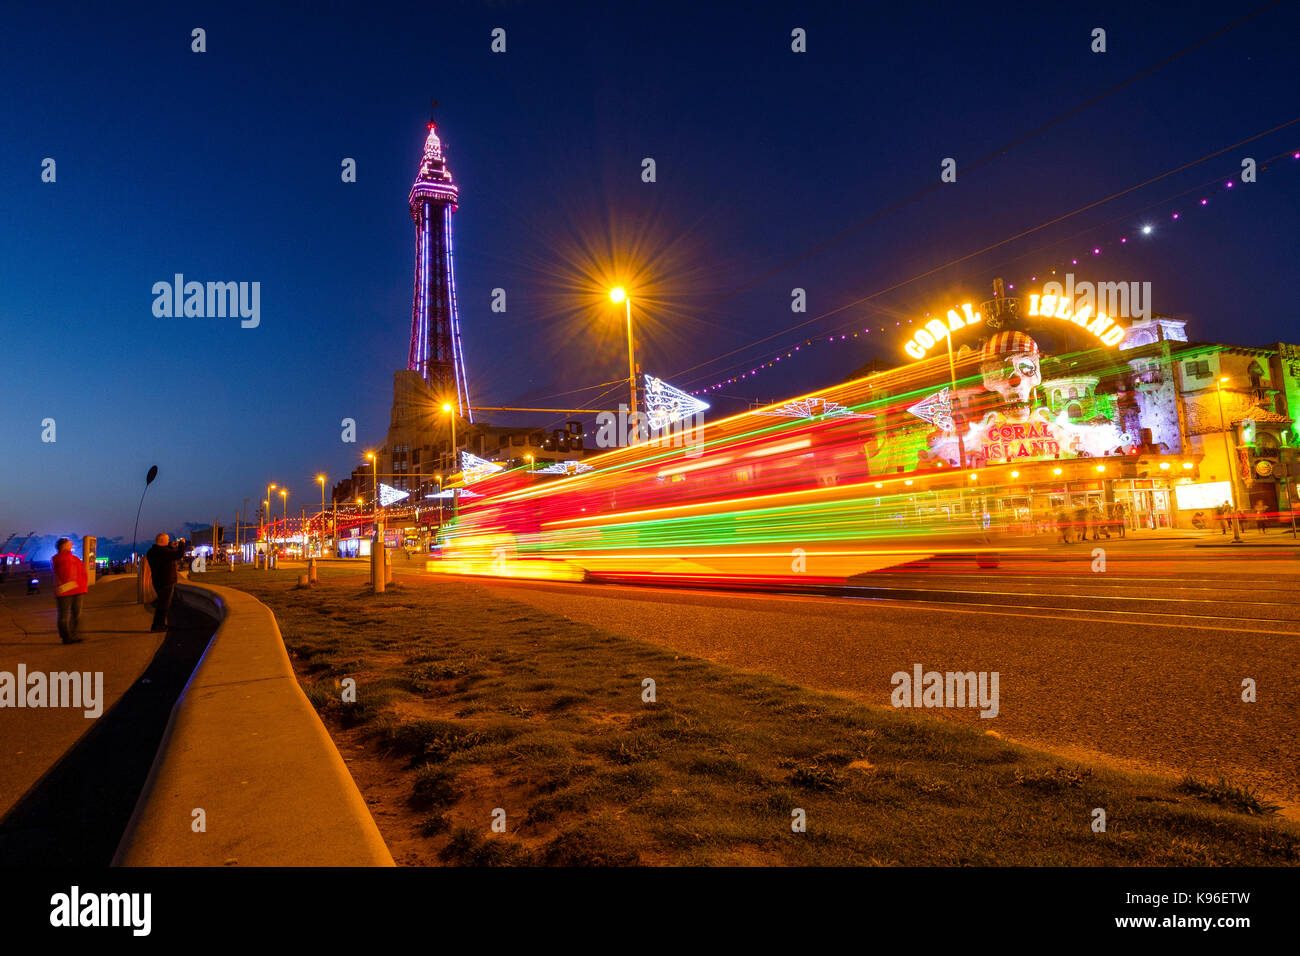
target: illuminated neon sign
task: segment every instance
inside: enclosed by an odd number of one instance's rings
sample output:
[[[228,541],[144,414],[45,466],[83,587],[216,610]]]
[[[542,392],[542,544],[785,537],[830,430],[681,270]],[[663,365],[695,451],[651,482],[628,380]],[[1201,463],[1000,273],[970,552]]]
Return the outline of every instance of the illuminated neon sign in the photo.
[[[1077,311],[1073,311],[1073,300],[1066,296],[1046,294],[1030,294],[1028,315],[1055,318],[1071,322],[1091,333],[1107,346],[1114,346],[1123,340],[1126,330],[1100,311],[1092,318],[1092,305],[1085,305]]]
[[[955,331],[982,321],[980,313],[973,311],[971,304],[967,303],[960,307],[963,314],[959,314],[956,309],[947,310],[946,323],[939,319],[932,319],[916,332],[904,347],[908,355],[917,360],[924,358],[929,349]]]
[[[1024,423],[1005,422],[993,425],[987,429],[985,436],[987,440],[982,449],[984,457],[989,462],[1004,460],[1008,461],[1019,458],[1039,458],[1059,455],[1061,451],[1060,443],[1048,423],[1031,421]]]

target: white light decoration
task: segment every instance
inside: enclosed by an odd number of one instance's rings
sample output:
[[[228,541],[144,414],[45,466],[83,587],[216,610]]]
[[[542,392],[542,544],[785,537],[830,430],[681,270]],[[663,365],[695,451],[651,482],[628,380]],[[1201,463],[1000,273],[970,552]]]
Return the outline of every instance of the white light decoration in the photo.
[[[409,492],[402,491],[383,483],[379,483],[379,499],[381,507],[386,507],[396,502],[409,497]]]
[[[533,469],[535,473],[572,475],[592,471],[594,467],[575,460],[568,460],[551,464],[541,468]]]
[[[781,405],[757,410],[753,414],[769,417],[811,418],[839,417],[848,418],[874,418],[874,415],[852,412],[845,406],[816,397],[811,397],[798,400]]]
[[[649,427],[653,430],[658,430],[708,409],[710,405],[646,373],[645,378],[645,403]]]
[[[909,413],[946,431],[953,430],[952,407],[948,387],[944,387],[938,392],[931,395],[907,409]]]
[[[461,470],[467,483],[483,479],[504,469],[504,465],[489,461],[466,451],[461,451]]]

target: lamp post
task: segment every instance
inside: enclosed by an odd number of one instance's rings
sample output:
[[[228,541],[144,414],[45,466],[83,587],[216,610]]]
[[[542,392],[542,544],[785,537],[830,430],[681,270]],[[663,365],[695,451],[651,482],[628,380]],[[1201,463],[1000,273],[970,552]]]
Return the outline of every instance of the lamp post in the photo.
[[[630,310],[630,298],[623,287],[619,286],[610,290],[609,294],[611,301],[616,304],[623,303],[625,307],[628,347],[629,381],[630,394],[629,415],[633,414],[637,411],[636,394],[636,383],[632,326]]]
[[[158,469],[155,464],[147,471],[146,482],[137,510],[137,515],[133,532],[132,559],[135,565],[137,577],[137,603],[144,603],[143,588],[143,575],[142,566],[136,553],[138,542],[138,523],[145,494],[148,488],[157,477]]]
[[[456,423],[456,416],[454,412],[453,407],[449,402],[442,405],[442,411],[449,415],[451,442],[451,470],[450,474],[454,474],[458,463],[457,456]]]
[[[957,388],[955,374],[955,362],[952,343],[952,334],[950,330],[945,337],[947,345],[947,353],[950,372],[950,384],[951,388],[949,406],[953,427],[957,437],[959,453],[959,466],[963,469],[967,467],[964,445],[964,440],[957,414]]]
[[[365,457],[371,461],[373,473],[374,493],[374,504],[376,516],[378,514],[379,504],[379,489],[377,477],[377,455],[373,452],[366,452]]]
[[[266,498],[264,502],[265,507],[263,513],[265,529],[265,535],[267,543],[267,561],[266,568],[270,570],[270,527],[271,523],[270,514],[270,502],[272,499],[272,491],[276,489],[277,485],[273,483],[267,486]]]
[[[287,488],[281,488],[280,493],[282,499],[283,509],[283,520],[285,524],[283,535],[287,538]]]
[[[1229,502],[1232,508],[1233,544],[1239,544],[1244,543],[1240,531],[1240,519],[1238,513],[1238,508],[1231,448],[1229,443],[1224,414],[1222,398],[1222,384],[1228,381],[1228,377],[1221,377],[1216,382],[1216,393],[1221,427],[1221,431],[1223,435],[1230,490],[1230,497]]]
[[[315,480],[320,484],[321,492],[321,514],[320,519],[322,526],[321,533],[319,537],[318,547],[321,555],[323,558],[324,526],[324,495],[325,475],[318,475]]]
[[[459,462],[455,428],[456,420],[456,415],[451,403],[443,403],[442,410],[449,415],[451,434],[451,469],[448,476],[449,480],[456,473]],[[457,490],[454,486],[452,490],[453,513],[452,518],[454,523],[457,515]]]

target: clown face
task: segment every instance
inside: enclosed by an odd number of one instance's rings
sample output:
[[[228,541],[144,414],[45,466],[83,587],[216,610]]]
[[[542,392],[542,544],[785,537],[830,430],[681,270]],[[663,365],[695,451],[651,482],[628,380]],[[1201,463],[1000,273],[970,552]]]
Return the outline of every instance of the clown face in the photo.
[[[1029,408],[1028,404],[1031,391],[1041,383],[1041,374],[1038,355],[1029,351],[1017,351],[998,356],[983,363],[981,369],[985,388],[998,393],[1006,404],[1014,407],[1018,413],[1028,414]]]

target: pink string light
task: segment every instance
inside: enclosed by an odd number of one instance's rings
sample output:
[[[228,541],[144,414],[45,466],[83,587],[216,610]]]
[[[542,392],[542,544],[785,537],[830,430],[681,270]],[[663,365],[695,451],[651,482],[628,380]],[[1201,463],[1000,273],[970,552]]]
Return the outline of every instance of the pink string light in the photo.
[[[781,356],[776,356],[770,361],[762,363],[740,378],[755,376],[764,369],[772,367],[781,360]],[[688,394],[699,394],[716,390],[726,384],[734,382],[734,377],[694,391]],[[1106,244],[1091,248],[1091,255],[1100,256]],[[861,334],[870,334],[870,327],[864,327],[860,333],[854,331],[853,338],[857,338]],[[1171,214],[1171,221],[1181,221],[1181,213],[1176,211]],[[1207,207],[1210,199],[1202,197],[1199,201],[1199,207]],[[1125,235],[1118,237],[1118,244],[1126,245],[1129,237]],[[1231,189],[1236,185],[1232,180],[1224,181],[1224,188]],[[1294,151],[1291,155],[1293,159],[1300,160],[1300,151]],[[834,334],[827,337],[828,344],[836,341]],[[1035,274],[1030,276],[1030,282],[1037,282],[1039,277]],[[1071,258],[1070,263],[1077,266],[1079,259]],[[847,340],[847,335],[841,334],[838,340],[843,341]],[[1008,290],[1014,290],[1015,284],[1008,284]],[[896,321],[896,327],[901,327],[902,321]],[[809,339],[805,344],[810,345],[815,343]],[[795,346],[793,351],[799,351],[801,346]],[[788,351],[785,357],[791,357],[793,353]],[[880,327],[878,332],[884,332],[886,328]],[[926,318],[932,314],[927,311]],[[908,319],[908,324],[912,324],[912,320]],[[1052,275],[1057,272],[1053,268]]]

